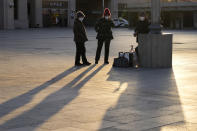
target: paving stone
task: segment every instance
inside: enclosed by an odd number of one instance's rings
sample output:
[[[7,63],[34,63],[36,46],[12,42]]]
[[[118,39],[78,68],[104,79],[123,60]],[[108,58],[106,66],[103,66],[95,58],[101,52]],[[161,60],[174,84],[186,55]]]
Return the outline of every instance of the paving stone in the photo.
[[[159,131],[161,130],[164,131],[196,131],[197,129],[197,124],[188,123],[182,122],[178,122],[173,124],[172,124],[156,128],[155,128],[148,130],[145,131]]]
[[[121,126],[114,127],[118,129],[124,130],[135,131],[133,130],[137,131],[140,131],[153,128],[156,127],[162,126],[162,124],[156,122],[151,120],[140,120],[142,121],[137,121]]]
[[[52,130],[55,131],[87,131],[87,128],[86,130],[72,127],[67,127],[65,128],[58,129],[56,130]]]
[[[49,130],[41,129],[36,129],[32,127],[20,127],[22,128],[17,128],[5,130],[1,130],[4,131],[35,131],[33,130],[40,131],[47,131]]]
[[[130,131],[128,130],[119,129],[112,127],[108,127],[110,128],[105,128],[98,131]]]

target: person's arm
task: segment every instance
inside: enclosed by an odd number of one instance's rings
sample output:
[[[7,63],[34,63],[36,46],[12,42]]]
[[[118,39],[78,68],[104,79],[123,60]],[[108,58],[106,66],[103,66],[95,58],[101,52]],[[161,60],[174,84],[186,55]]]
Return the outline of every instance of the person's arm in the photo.
[[[111,27],[115,27],[115,26],[113,22],[113,20],[111,20]]]
[[[135,27],[133,36],[136,37],[138,33],[138,23],[136,27]]]
[[[95,31],[98,32],[100,27],[100,20],[98,20],[95,25]]]
[[[74,35],[78,34],[77,33],[77,27],[76,22],[74,22],[73,31]]]
[[[149,33],[150,31],[149,27],[151,23],[147,20],[147,31],[145,32]]]
[[[88,41],[87,33],[84,25],[83,26],[83,34],[85,41]]]

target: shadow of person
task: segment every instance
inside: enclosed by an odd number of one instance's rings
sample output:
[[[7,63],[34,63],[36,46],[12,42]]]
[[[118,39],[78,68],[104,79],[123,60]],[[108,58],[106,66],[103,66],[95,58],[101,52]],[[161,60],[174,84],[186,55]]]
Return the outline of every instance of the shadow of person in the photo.
[[[164,125],[170,124],[182,121],[184,121],[184,117],[179,95],[178,89],[174,75],[173,69],[138,69],[140,70],[130,69],[112,68],[109,73],[108,81],[115,81],[120,83],[120,87],[115,90],[114,93],[120,93],[118,100],[116,104],[112,109],[112,107],[107,110],[105,115],[103,118],[103,122],[100,127],[100,131],[128,131],[149,130],[160,131]],[[106,121],[118,123],[116,125],[107,128],[106,129],[104,125]]]
[[[31,128],[27,130],[30,131],[32,131],[39,127],[43,124],[49,119],[53,116],[55,115],[63,108],[67,105],[79,95],[79,90],[93,77],[104,67],[104,65],[100,66],[89,75],[82,79],[85,75],[95,67],[95,65],[89,67],[75,78],[73,80],[57,91],[53,93],[48,96],[34,107],[33,108],[10,120],[1,125],[0,124],[0,129],[12,129],[20,127],[27,127],[31,126]]]
[[[19,108],[27,104],[32,100],[34,96],[51,85],[54,84],[67,76],[72,73],[78,70],[79,68],[72,67],[70,68],[58,75],[52,78],[51,80],[47,81],[46,82],[42,84],[37,87],[36,87],[24,94],[20,95],[5,102],[1,104],[0,105],[0,118]]]

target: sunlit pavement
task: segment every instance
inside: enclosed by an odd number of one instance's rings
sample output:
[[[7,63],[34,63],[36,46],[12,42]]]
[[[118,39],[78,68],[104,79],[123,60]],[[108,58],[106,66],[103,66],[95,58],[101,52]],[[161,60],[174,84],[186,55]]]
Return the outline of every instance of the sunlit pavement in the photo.
[[[112,68],[113,57],[117,57],[118,51],[128,51],[131,43],[137,45],[132,35],[133,31],[125,29],[114,29],[114,39],[111,44],[111,57],[109,65],[103,65],[103,56],[98,65],[79,68],[73,67],[75,51],[75,46],[72,40],[72,29],[31,29],[29,30],[0,31],[0,131],[96,131],[140,131],[144,130],[151,131],[197,131],[197,36],[197,31],[164,31],[174,33],[173,69],[135,69],[129,68],[125,69],[117,68]],[[90,62],[94,63],[95,52],[97,43],[95,37],[96,33],[91,29],[87,29],[89,40],[86,45],[87,49],[87,56]]]

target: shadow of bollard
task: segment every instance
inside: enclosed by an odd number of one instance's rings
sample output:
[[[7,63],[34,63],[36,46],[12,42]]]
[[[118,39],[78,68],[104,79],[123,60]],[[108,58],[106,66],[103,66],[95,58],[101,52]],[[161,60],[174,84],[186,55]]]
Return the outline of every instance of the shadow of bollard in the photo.
[[[103,118],[103,122],[100,127],[100,131],[131,131],[155,129],[157,131],[161,131],[163,126],[180,121],[184,121],[184,115],[177,85],[173,70],[171,69],[146,69],[134,70],[120,69],[112,68],[110,72],[109,71],[109,76],[108,81],[114,81],[119,82],[121,87],[121,84],[126,83],[127,87],[122,91],[118,100],[115,106],[108,109],[105,114]],[[106,127],[106,121],[113,122],[117,124],[110,126]]]

